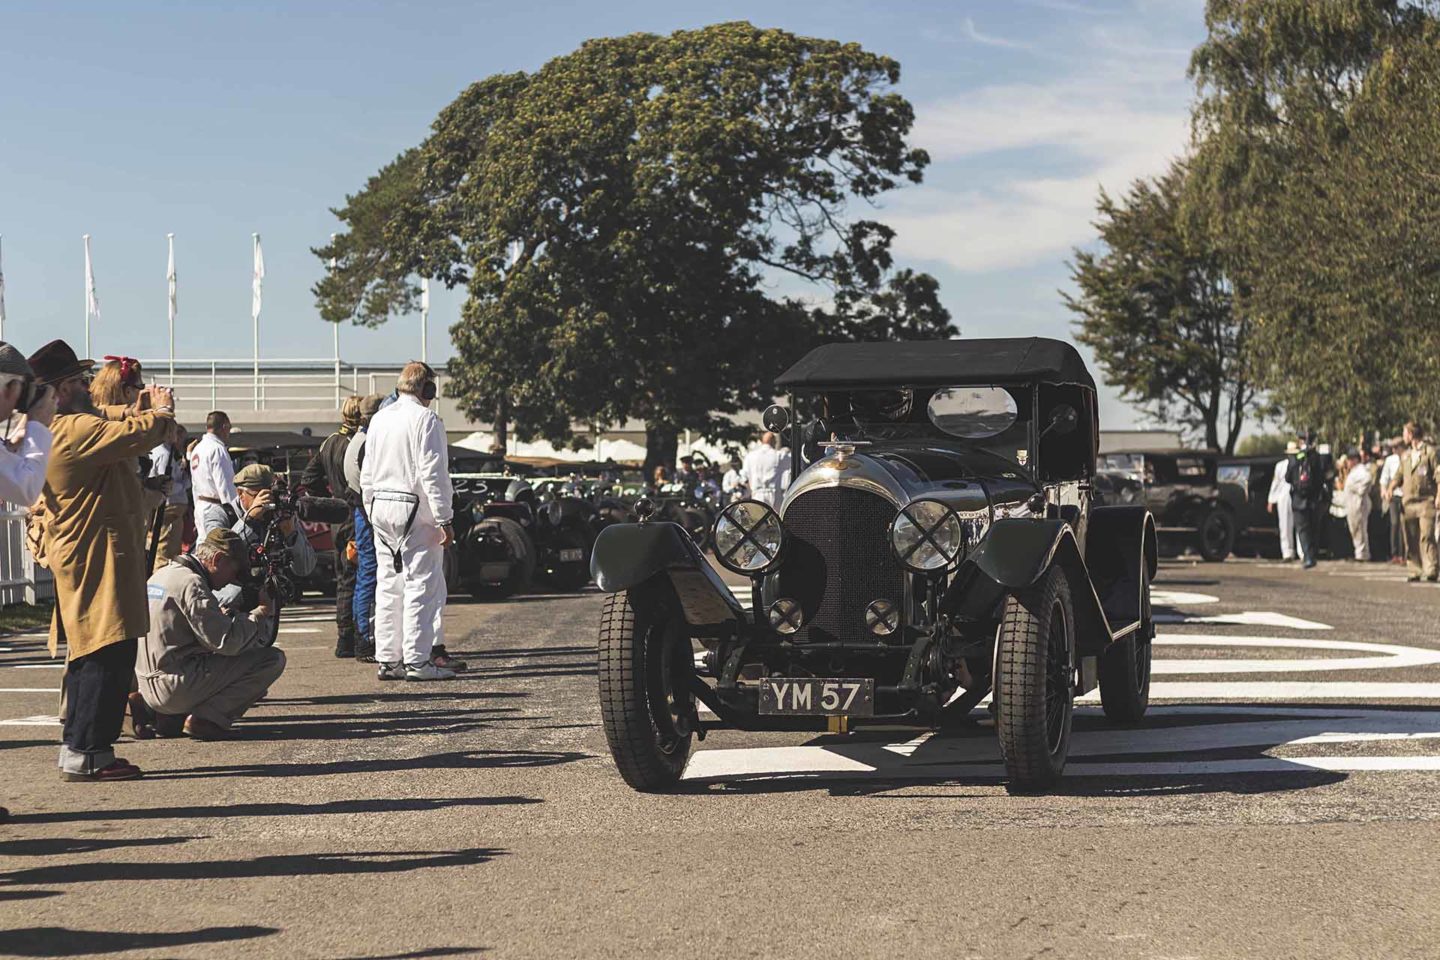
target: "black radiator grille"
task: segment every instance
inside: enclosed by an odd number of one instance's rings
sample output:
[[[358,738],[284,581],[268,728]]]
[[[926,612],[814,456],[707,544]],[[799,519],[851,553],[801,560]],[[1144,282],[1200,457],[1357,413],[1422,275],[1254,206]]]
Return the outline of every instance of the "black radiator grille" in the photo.
[[[804,642],[863,641],[873,639],[864,626],[864,612],[869,602],[882,597],[899,604],[903,602],[904,572],[893,559],[888,542],[888,529],[896,511],[891,503],[878,495],[846,487],[821,487],[800,495],[788,507],[783,520],[790,543],[780,571],[779,595],[800,601],[806,624],[794,639]]]

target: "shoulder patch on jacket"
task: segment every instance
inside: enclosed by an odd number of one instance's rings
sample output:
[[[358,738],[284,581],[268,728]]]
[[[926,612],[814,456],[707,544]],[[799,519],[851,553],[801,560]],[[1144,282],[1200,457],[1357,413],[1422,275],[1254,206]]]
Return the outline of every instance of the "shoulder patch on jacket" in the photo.
[[[147,584],[147,596],[149,600],[156,601],[162,600],[166,597],[166,592],[164,588],[157,584]]]

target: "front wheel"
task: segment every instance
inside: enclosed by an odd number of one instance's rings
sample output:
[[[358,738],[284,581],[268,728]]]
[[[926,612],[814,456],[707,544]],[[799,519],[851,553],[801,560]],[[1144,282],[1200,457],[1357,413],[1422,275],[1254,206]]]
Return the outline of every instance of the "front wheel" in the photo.
[[[999,633],[994,687],[997,698],[996,726],[1008,776],[1007,788],[1011,793],[1040,791],[1051,787],[1060,778],[1066,761],[1072,721],[1074,689],[1074,617],[1068,578],[1062,569],[1053,565],[1036,585],[1008,598]]]
[[[693,744],[695,709],[689,684],[694,668],[689,642],[683,631],[683,619],[660,588],[611,595],[605,602],[601,619],[598,648],[599,692],[604,730],[614,762],[625,782],[640,792],[657,792],[677,784],[688,762]]]

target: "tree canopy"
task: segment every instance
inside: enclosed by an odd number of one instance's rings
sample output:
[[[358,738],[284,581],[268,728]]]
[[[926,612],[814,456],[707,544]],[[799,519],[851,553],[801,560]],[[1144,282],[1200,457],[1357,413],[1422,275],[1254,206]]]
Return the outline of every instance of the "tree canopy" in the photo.
[[[1076,339],[1092,348],[1110,386],[1156,420],[1175,423],[1200,434],[1205,445],[1231,454],[1247,417],[1256,407],[1259,398],[1248,369],[1246,351],[1251,325],[1238,310],[1219,252],[1203,241],[1200,231],[1182,229],[1180,205],[1188,173],[1178,161],[1158,180],[1135,182],[1119,202],[1102,191],[1098,203],[1101,254],[1076,250],[1072,274],[1079,295],[1062,294],[1068,307],[1078,315]]]
[[[519,435],[569,440],[572,422],[614,423],[641,418],[658,437],[688,428],[713,436],[734,435],[731,415],[766,403],[772,378],[801,350],[820,339],[946,336],[955,332],[932,277],[893,267],[890,228],[850,210],[902,184],[920,182],[929,157],[905,142],[913,121],[912,107],[897,91],[899,64],[854,45],[731,23],[661,36],[642,34],[592,41],[528,74],[495,75],[471,86],[439,114],[426,141],[401,155],[335,212],[348,229],[316,254],[338,264],[315,289],[325,318],[374,324],[413,305],[415,275],[468,289],[461,320],[451,329],[459,356],[451,363],[452,382],[473,417],[513,419]]]

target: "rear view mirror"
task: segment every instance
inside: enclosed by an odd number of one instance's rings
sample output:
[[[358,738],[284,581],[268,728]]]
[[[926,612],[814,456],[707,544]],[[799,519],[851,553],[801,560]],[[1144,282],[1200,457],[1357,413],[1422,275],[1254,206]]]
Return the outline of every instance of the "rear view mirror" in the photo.
[[[764,412],[762,416],[762,423],[766,430],[772,432],[780,432],[786,429],[791,423],[788,409],[778,404],[771,404]]]

